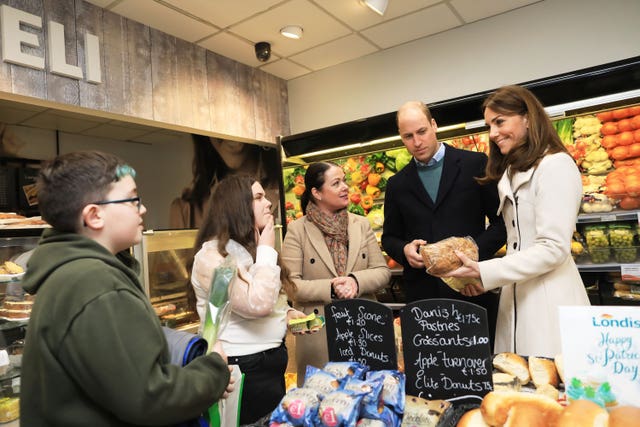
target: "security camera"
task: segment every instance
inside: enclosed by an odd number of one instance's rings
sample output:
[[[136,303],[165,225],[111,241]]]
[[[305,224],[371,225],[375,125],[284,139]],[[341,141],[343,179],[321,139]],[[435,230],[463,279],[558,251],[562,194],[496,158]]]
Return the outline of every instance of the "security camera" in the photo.
[[[270,58],[271,54],[271,47],[270,43],[266,42],[259,42],[255,44],[255,51],[256,57],[259,61],[263,62],[267,62]]]

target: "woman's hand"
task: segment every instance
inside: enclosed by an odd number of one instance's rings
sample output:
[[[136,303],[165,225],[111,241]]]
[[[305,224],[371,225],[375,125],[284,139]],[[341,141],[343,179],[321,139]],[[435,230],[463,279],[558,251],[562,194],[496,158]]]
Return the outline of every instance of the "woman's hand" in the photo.
[[[267,245],[271,247],[275,247],[275,229],[273,216],[271,215],[266,224],[264,228],[260,233],[258,241],[258,245]]]
[[[480,278],[480,272],[478,262],[471,259],[462,252],[460,251],[455,251],[455,253],[462,262],[462,266],[441,276],[446,277],[450,277],[473,278]]]
[[[460,293],[465,296],[470,297],[477,296],[482,294],[486,292],[486,291],[480,283],[470,283],[465,286],[465,288],[461,289]]]
[[[340,299],[351,299],[357,297],[358,293],[358,284],[354,277],[350,276],[342,276],[334,278],[331,282],[331,285],[333,289],[336,296]]]
[[[308,316],[304,313],[300,311],[293,309],[289,309],[291,310],[288,310],[286,315],[287,325],[289,325],[289,322],[294,319],[303,318]],[[299,335],[310,334],[317,332],[319,329],[315,330],[312,331],[310,330],[292,333],[295,335]]]

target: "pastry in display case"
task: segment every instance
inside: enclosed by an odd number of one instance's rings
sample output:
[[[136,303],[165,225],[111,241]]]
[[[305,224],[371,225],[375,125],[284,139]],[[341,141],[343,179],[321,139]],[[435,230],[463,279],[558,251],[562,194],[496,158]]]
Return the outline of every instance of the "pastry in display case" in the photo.
[[[163,325],[172,328],[193,332],[197,331],[199,323],[197,313],[189,309],[187,301],[187,287],[189,286],[190,268],[194,253],[193,247],[197,233],[195,229],[180,230],[144,231],[142,242],[134,247],[134,255],[141,265],[141,281],[152,304]]]

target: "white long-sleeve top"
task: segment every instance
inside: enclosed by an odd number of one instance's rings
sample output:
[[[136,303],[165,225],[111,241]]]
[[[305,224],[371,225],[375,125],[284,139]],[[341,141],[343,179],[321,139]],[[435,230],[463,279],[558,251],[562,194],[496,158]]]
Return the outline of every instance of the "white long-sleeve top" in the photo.
[[[235,241],[230,240],[225,247],[226,251],[236,260],[237,274],[229,288],[229,298],[231,306],[231,313],[227,323],[220,333],[218,339],[222,342],[225,353],[229,356],[242,356],[278,347],[286,334],[286,314],[289,309],[286,294],[281,291],[280,268],[277,264],[277,252],[270,246],[258,245],[255,263],[247,250]],[[218,250],[216,239],[204,243],[201,249],[195,254],[191,281],[197,300],[197,309],[200,320],[200,331],[203,327],[211,282],[215,268],[220,266],[225,259]]]

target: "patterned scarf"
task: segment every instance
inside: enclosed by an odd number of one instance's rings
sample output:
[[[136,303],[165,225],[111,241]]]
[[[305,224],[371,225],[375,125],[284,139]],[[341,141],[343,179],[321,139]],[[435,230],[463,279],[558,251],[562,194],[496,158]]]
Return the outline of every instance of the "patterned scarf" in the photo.
[[[341,210],[335,214],[327,214],[322,211],[313,203],[308,203],[306,214],[311,221],[321,230],[330,253],[331,253],[338,276],[344,276],[346,272],[348,241],[348,217],[346,209]]]

